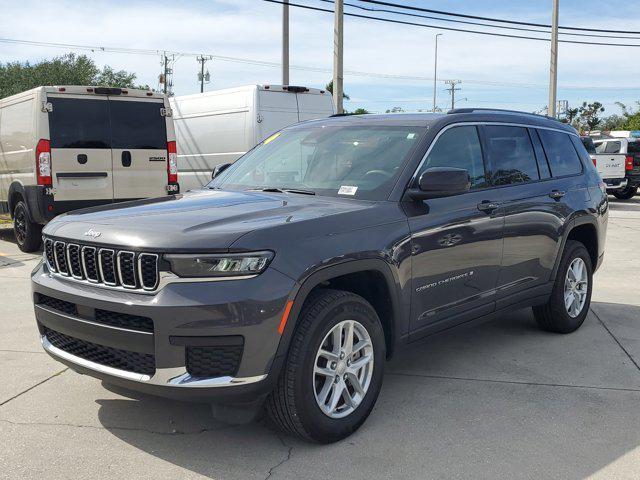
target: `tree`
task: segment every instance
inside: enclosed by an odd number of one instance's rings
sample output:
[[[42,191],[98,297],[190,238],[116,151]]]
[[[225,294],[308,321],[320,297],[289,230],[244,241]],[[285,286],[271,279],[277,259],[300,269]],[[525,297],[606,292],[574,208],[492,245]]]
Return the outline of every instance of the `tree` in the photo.
[[[364,108],[361,107],[356,109],[352,112],[349,113],[356,115],[365,114],[369,114],[370,112]]]
[[[148,86],[135,85],[136,74],[121,70],[117,71],[109,66],[104,66],[101,70],[95,65],[94,61],[85,55],[76,56],[73,52],[65,55],[33,64],[29,62],[10,62],[0,65],[0,99],[42,85],[96,85],[114,87],[149,89]]]
[[[326,84],[325,89],[333,95],[333,80],[331,80],[330,82]],[[343,99],[348,100],[350,100],[350,96],[348,95],[343,91]]]
[[[639,107],[635,111],[630,109],[624,104],[620,102],[615,103],[621,108],[625,121],[620,129],[627,130],[640,130],[640,101],[636,101],[636,105]]]
[[[589,132],[597,127],[601,120],[598,114],[603,112],[606,110],[600,102],[595,101],[591,103],[583,102],[582,106],[579,109],[579,119],[581,126],[586,127],[587,132]]]
[[[386,110],[385,113],[398,113],[406,111],[401,107],[397,106],[394,107]]]

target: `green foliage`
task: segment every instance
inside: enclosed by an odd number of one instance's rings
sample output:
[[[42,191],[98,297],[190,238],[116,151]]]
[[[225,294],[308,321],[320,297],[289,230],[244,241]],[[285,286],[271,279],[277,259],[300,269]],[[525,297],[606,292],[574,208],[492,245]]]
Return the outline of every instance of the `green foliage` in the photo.
[[[583,102],[582,106],[579,109],[579,115],[578,120],[581,126],[589,132],[597,127],[601,120],[599,114],[605,111],[604,107],[601,103],[596,101],[591,103]]]
[[[349,113],[351,114],[357,115],[364,114],[369,114],[370,112],[364,108],[361,107],[356,109],[352,112]]]
[[[386,110],[385,113],[398,113],[406,111],[401,107],[397,106],[394,107]]]
[[[103,86],[146,89],[149,87],[135,85],[136,75],[122,70],[117,71],[107,65],[101,70],[95,65],[94,61],[85,55],[77,55],[71,53],[36,63],[24,62],[10,62],[0,65],[0,99],[35,87],[47,85],[98,85]]]
[[[326,84],[325,89],[333,95],[333,80],[332,80],[328,83]],[[348,100],[350,100],[350,96],[343,91],[343,99]]]

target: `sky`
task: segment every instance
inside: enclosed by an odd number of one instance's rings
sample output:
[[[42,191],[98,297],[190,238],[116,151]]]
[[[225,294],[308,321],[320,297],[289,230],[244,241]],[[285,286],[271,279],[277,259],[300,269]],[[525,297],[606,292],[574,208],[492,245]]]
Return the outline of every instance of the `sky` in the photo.
[[[184,0],[180,1],[114,0],[70,1],[0,0],[0,10],[6,20],[0,30],[0,38],[59,43],[172,51],[218,56],[205,65],[212,78],[204,90],[213,90],[247,84],[280,84],[282,76],[278,65],[281,57],[281,5],[255,0]],[[351,99],[344,104],[347,110],[363,107],[372,112],[382,112],[397,105],[407,111],[432,108],[434,53],[434,34],[439,33],[437,104],[443,110],[451,106],[444,79],[462,80],[457,97],[456,107],[487,107],[537,111],[547,106],[550,46],[548,42],[494,37],[346,17],[344,46],[345,90]],[[605,115],[618,113],[617,100],[632,106],[640,97],[640,48],[565,44],[559,46],[558,99],[567,100],[572,107],[584,101],[599,101],[605,105]],[[333,52],[333,14],[290,7],[290,43],[290,84],[321,88],[331,79]],[[27,61],[34,62],[72,51],[89,55],[99,66],[106,65],[136,73],[139,82],[157,87],[161,64],[160,54],[133,54],[5,43],[0,40],[0,62]],[[640,0],[560,0],[560,25],[640,31]],[[552,0],[388,0],[394,2],[467,14],[549,24]],[[174,94],[181,95],[199,92],[196,57],[182,54],[174,61]],[[439,26],[484,29],[404,16],[404,20]],[[334,5],[320,0],[290,0],[331,10]],[[346,6],[344,11],[392,18],[383,13],[369,13]],[[236,59],[269,62],[269,66],[247,63]],[[615,41],[603,37],[594,41]],[[640,39],[624,42],[640,44]]]

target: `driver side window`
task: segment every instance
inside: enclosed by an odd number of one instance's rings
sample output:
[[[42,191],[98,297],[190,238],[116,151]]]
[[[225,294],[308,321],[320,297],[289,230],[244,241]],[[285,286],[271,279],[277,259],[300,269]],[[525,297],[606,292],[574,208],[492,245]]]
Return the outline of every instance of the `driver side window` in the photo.
[[[419,173],[417,179],[426,170],[433,167],[452,167],[464,169],[468,171],[471,181],[471,189],[476,189],[488,186],[486,179],[481,147],[477,129],[477,126],[457,126],[449,129],[442,133],[429,153],[424,164]]]

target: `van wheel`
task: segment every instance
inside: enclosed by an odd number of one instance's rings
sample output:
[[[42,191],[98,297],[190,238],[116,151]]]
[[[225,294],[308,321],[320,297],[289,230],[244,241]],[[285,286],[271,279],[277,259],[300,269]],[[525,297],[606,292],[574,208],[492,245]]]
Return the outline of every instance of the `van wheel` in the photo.
[[[282,431],[322,443],[330,443],[343,439],[358,429],[369,415],[377,399],[382,383],[386,348],[382,325],[374,308],[362,297],[346,291],[323,289],[314,294],[305,304],[289,348],[288,356],[274,391],[270,394],[266,404],[270,418]]]
[[[26,205],[23,201],[19,201],[16,206],[13,213],[14,225],[14,233],[18,246],[21,251],[29,253],[36,251],[39,249],[41,242],[41,236],[42,226],[31,221],[29,215]]]
[[[636,195],[638,191],[638,187],[625,187],[625,188],[614,191],[613,194],[617,199],[624,200],[628,200],[632,198]]]
[[[533,307],[533,313],[540,327],[548,331],[559,333],[570,333],[578,329],[584,321],[589,310],[592,291],[592,265],[590,256],[583,244],[569,239],[566,245],[549,301],[545,305]]]

